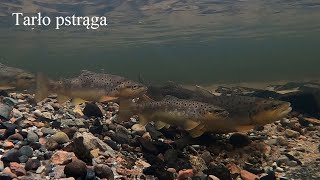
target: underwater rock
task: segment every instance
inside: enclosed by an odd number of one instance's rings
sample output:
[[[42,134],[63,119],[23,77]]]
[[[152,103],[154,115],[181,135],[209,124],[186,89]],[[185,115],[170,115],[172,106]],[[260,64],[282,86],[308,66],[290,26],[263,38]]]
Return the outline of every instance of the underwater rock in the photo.
[[[33,149],[29,146],[24,146],[20,148],[19,151],[21,155],[24,155],[31,158],[33,155]]]
[[[247,135],[239,133],[234,133],[230,136],[229,140],[230,144],[231,144],[235,147],[241,147],[249,145],[251,142],[250,138]]]
[[[94,103],[86,103],[85,108],[83,110],[83,114],[88,117],[103,117],[103,115],[101,109]]]
[[[2,155],[1,160],[5,162],[19,162],[19,156],[21,156],[20,151],[15,149],[13,149],[8,151]]]
[[[94,171],[97,176],[97,177],[101,178],[105,178],[111,180],[115,179],[114,178],[114,174],[112,170],[108,165],[101,164],[98,164],[94,165]]]
[[[34,143],[39,141],[39,138],[37,134],[31,131],[30,132],[29,131],[27,135],[27,139],[30,143]]]
[[[4,119],[8,120],[10,119],[11,111],[12,111],[12,107],[10,107],[10,106],[6,104],[0,103],[0,117],[4,118]]]
[[[86,163],[76,158],[73,158],[71,162],[65,166],[64,171],[65,175],[68,177],[81,178],[85,178],[87,173],[87,168]]]
[[[70,141],[70,140],[66,133],[62,132],[58,132],[54,134],[51,138],[51,139],[60,144],[66,143]]]
[[[37,170],[40,165],[41,167],[41,163],[40,160],[36,159],[30,159],[26,162],[25,167],[25,168],[27,171],[32,170]]]

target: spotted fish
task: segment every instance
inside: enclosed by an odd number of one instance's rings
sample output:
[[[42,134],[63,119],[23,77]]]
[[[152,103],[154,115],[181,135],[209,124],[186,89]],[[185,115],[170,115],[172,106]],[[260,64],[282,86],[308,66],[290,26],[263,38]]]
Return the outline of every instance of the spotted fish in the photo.
[[[62,103],[72,98],[79,98],[88,101],[102,102],[111,101],[120,98],[134,98],[142,95],[146,92],[147,88],[143,85],[139,83],[127,79],[123,77],[110,74],[101,73],[97,73],[85,70],[84,69],[78,77],[56,81],[49,80],[44,76],[40,74],[37,77],[37,82],[36,101],[40,101],[52,93],[57,94],[59,103]]]
[[[183,128],[190,133],[192,137],[197,137],[203,134],[206,130],[206,123],[212,121],[221,121],[228,117],[228,112],[225,110],[217,106],[195,101],[179,99],[175,97],[171,96],[166,96],[163,100],[159,101],[144,102],[140,103],[135,103],[125,104],[120,102],[119,116],[121,119],[129,117],[133,115],[138,115],[140,124],[145,125],[149,122],[154,121],[157,129],[170,126],[171,125],[175,125]]]
[[[35,87],[35,76],[31,73],[24,70],[18,68],[12,67],[7,66],[1,63],[0,64],[0,90],[24,90]]]

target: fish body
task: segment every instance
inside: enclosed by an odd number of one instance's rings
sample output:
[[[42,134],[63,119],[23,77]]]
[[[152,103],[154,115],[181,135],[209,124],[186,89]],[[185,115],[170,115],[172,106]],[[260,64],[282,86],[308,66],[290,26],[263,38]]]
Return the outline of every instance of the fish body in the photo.
[[[37,82],[37,87],[38,85],[36,96],[37,101],[41,100],[51,93],[55,93],[58,94],[58,99],[60,96],[60,102],[63,102],[72,98],[80,98],[89,101],[102,102],[114,100],[120,98],[134,98],[144,94],[146,92],[147,88],[143,85],[119,76],[108,74],[100,73],[96,73],[89,71],[85,70],[77,77],[62,80],[58,81],[51,81],[39,75]]]
[[[18,68],[12,67],[7,66],[1,63],[0,64],[0,90],[24,90],[32,88],[36,87],[35,86],[35,76],[31,73],[29,72]]]
[[[190,100],[186,100],[180,99],[170,96],[166,96],[163,100],[159,101],[148,102],[144,102],[139,104],[134,104],[129,107],[124,109],[130,109],[131,113],[139,116],[140,124],[144,125],[153,120],[157,129],[174,125],[184,128],[186,130],[194,137],[201,135],[206,131],[205,127],[207,122],[212,121],[218,121],[224,119],[228,116],[228,112],[221,108],[217,106],[212,105],[205,103]],[[120,116],[122,111],[124,110],[122,105],[120,101]]]
[[[251,129],[257,125],[263,125],[274,122],[283,118],[289,113],[292,109],[289,102],[282,101],[278,100],[255,97],[235,95],[223,95],[217,96],[206,90],[200,87],[196,88],[196,90],[192,90],[184,88],[178,85],[170,84],[163,87],[149,87],[147,95],[154,97],[158,99],[167,95],[175,96],[175,97],[192,100],[209,104],[218,106],[226,110],[229,114],[227,118],[222,121],[208,121],[205,123],[206,131],[210,132],[219,133],[239,132],[247,131]]]

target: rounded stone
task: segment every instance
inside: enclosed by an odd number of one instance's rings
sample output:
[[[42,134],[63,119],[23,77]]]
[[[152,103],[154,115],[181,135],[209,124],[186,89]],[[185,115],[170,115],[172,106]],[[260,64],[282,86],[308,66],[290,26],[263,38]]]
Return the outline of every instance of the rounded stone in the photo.
[[[115,179],[114,178],[114,175],[112,170],[111,169],[108,165],[100,164],[98,164],[94,166],[94,170],[96,174],[97,177],[101,178],[105,178],[111,180]]]
[[[51,151],[52,151],[59,148],[59,144],[54,140],[50,138],[46,143],[46,148]]]
[[[2,161],[13,162],[19,162],[19,156],[21,156],[20,151],[13,149],[8,151],[4,154],[3,154],[1,159]]]
[[[81,160],[77,159],[78,158],[73,158],[71,163],[67,164],[64,169],[64,173],[65,173],[67,177],[82,178],[86,177],[87,171],[86,163]]]
[[[42,128],[41,131],[44,135],[53,134],[55,134],[57,132],[51,128]]]
[[[66,133],[62,132],[58,132],[52,136],[51,139],[52,139],[58,143],[61,144],[65,143],[70,141],[70,140]]]
[[[30,142],[34,142],[32,143],[38,142],[39,138],[37,134],[33,132],[29,132],[27,136],[27,140]]]
[[[33,155],[33,149],[29,146],[24,146],[19,149],[21,155],[24,155],[31,158]]]
[[[32,170],[37,170],[40,165],[41,167],[41,163],[40,160],[36,159],[30,159],[26,162],[25,167],[25,168],[27,171]]]
[[[19,157],[20,164],[21,163],[26,163],[28,161],[29,157],[25,155],[23,155]]]

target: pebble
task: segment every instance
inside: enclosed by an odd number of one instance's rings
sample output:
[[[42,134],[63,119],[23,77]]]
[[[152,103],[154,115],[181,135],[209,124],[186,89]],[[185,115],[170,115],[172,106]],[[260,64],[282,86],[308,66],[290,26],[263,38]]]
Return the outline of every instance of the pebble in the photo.
[[[10,176],[11,179],[10,180],[17,177],[17,175],[13,173],[9,167],[5,167],[7,168],[3,168],[5,169],[1,172],[2,174]],[[1,175],[0,178],[2,178]]]
[[[144,134],[146,131],[146,130],[145,126],[144,126],[140,124],[134,124],[131,128],[132,130],[136,132],[140,135]]]
[[[75,154],[72,152],[60,151],[58,151],[54,153],[51,158],[52,163],[56,165],[64,165],[69,163],[70,161],[71,163],[72,157],[75,157]]]
[[[16,150],[17,149],[14,149],[10,150],[3,154],[1,158],[2,161],[13,162],[19,162],[19,156],[21,156],[20,151]]]
[[[29,133],[28,131],[27,139],[29,142],[34,143],[39,141],[39,138],[37,134],[31,131]]]
[[[9,166],[12,173],[16,174],[18,176],[22,176],[26,175],[26,171],[24,167],[20,164],[16,162],[10,162],[10,166]]]
[[[241,170],[240,175],[242,179],[243,180],[257,180],[260,178],[258,176],[245,170]]]
[[[29,146],[24,146],[20,148],[19,151],[21,155],[24,155],[31,158],[33,154],[33,149]]]
[[[52,151],[58,149],[60,146],[56,141],[50,138],[49,138],[45,145],[48,150]]]
[[[290,129],[286,129],[285,131],[285,135],[290,138],[293,138],[291,137],[295,138],[299,136],[301,134],[298,132]]]
[[[178,180],[184,180],[189,178],[193,176],[194,175],[193,170],[194,169],[187,169],[183,170],[180,170],[178,174]]]
[[[294,167],[298,165],[299,164],[295,161],[291,160],[287,162],[286,165],[291,166],[289,167]]]
[[[51,128],[42,128],[41,131],[44,135],[49,135],[50,134],[51,135],[56,133],[56,131]]]
[[[34,115],[38,117],[42,116],[42,114],[40,110],[35,110],[33,113]]]
[[[42,165],[38,167],[36,171],[37,174],[40,174],[44,172],[46,168],[46,167]]]
[[[60,144],[63,144],[69,142],[70,140],[67,134],[63,132],[57,132],[57,133],[53,135],[50,139],[51,139]]]
[[[25,167],[25,168],[27,171],[32,170],[37,170],[40,165],[41,167],[41,163],[40,160],[36,159],[30,159],[26,162]]]
[[[287,146],[288,144],[288,139],[282,136],[279,136],[277,139],[277,143],[282,146]]]
[[[19,157],[19,162],[24,163],[26,163],[28,161],[29,157],[25,155],[23,155]]]
[[[221,180],[219,178],[213,175],[209,175],[208,179],[209,177],[209,180]]]
[[[98,165],[94,165],[94,171],[97,176],[97,177],[101,178],[105,178],[111,180],[115,179],[114,178],[114,174],[110,167],[108,165],[100,164],[96,164]]]
[[[229,140],[230,144],[231,144],[235,147],[241,147],[249,145],[251,142],[250,138],[247,135],[239,133],[234,133],[230,136]]]
[[[68,177],[81,178],[85,178],[87,173],[87,170],[86,163],[76,158],[72,158],[72,162],[71,162],[65,166],[64,171],[65,175]]]
[[[2,145],[4,149],[10,149],[14,147],[14,144],[13,143],[9,141],[5,141]]]

